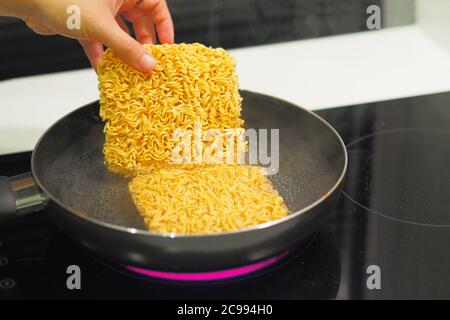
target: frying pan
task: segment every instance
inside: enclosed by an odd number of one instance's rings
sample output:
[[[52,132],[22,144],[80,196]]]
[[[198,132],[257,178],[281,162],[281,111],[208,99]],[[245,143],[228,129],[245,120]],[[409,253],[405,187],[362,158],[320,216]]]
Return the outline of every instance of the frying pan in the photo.
[[[96,254],[118,263],[167,271],[209,271],[249,264],[284,252],[300,243],[315,232],[331,213],[330,209],[340,192],[347,165],[346,149],[340,137],[330,125],[313,113],[277,98],[247,91],[240,91],[243,98],[243,117],[247,128],[279,129],[279,172],[269,177],[285,201],[290,213],[287,217],[250,228],[231,232],[191,235],[165,234],[147,231],[128,191],[126,179],[110,172],[104,167],[102,149],[104,141],[103,124],[99,117],[99,103],[95,102],[82,107],[60,119],[43,134],[32,153],[32,173],[9,178],[0,177],[0,225],[4,226],[10,220],[42,209],[47,206],[54,222],[70,237]]]

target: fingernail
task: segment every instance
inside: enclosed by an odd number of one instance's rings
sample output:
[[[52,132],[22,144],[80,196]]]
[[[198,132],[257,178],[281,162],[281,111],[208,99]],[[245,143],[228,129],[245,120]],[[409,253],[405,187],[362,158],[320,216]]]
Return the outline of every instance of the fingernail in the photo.
[[[147,72],[153,69],[156,64],[156,60],[154,58],[149,55],[144,55],[140,58],[139,62],[140,68],[141,66],[142,71]]]

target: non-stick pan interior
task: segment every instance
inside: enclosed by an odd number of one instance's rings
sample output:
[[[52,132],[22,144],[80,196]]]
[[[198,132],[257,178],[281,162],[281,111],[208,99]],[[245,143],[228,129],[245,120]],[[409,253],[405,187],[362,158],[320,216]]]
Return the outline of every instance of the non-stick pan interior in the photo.
[[[98,103],[94,103],[78,110],[62,119],[45,134],[36,148],[34,156],[34,175],[47,193],[66,207],[100,221],[126,227],[142,229],[146,228],[130,197],[127,187],[127,179],[109,172],[104,165],[102,150],[104,140],[103,125],[98,116]],[[284,199],[291,214],[313,203],[331,190],[342,174],[345,163],[345,153],[338,137],[324,122],[310,113],[279,99],[250,92],[243,91],[243,116],[246,128],[265,129],[279,129],[279,144],[280,156],[278,173],[270,177],[275,187]]]

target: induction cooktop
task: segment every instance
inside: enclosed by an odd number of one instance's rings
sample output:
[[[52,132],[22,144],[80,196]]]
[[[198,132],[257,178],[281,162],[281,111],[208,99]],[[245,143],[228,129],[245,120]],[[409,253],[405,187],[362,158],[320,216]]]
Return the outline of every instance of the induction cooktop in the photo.
[[[412,299],[450,298],[450,139],[450,92],[431,95],[323,110],[316,112],[334,126],[346,143],[349,157],[349,168],[342,194],[328,223],[300,247],[263,261],[256,265],[244,266],[231,270],[218,270],[222,276],[212,275],[190,275],[186,278],[164,272],[117,265],[102,260],[74,243],[58,230],[46,211],[18,219],[0,231],[0,299],[35,299],[58,298],[63,299],[118,298],[181,299]],[[0,156],[0,174],[9,176],[30,170],[30,152]],[[78,268],[80,277],[78,286],[70,285],[73,268]]]

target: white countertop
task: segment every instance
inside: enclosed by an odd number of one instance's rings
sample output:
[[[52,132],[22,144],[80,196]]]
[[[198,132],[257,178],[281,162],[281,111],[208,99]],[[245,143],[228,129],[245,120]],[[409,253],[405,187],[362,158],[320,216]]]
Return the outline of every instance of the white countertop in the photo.
[[[313,110],[425,94],[450,91],[450,53],[436,43],[416,25],[377,31],[352,34],[231,50],[232,55],[237,59],[239,77],[241,88],[273,95],[293,102]],[[0,154],[31,150],[39,137],[48,126],[68,112],[98,98],[96,74],[90,69],[89,69],[8,80],[0,82]]]

